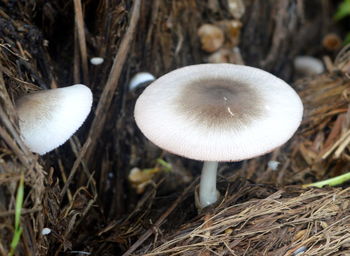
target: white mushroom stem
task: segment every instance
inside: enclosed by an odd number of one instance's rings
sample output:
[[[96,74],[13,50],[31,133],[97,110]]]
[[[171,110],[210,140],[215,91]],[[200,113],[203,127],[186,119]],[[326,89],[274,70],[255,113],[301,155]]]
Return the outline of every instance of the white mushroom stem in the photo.
[[[203,208],[214,203],[218,200],[218,193],[216,189],[216,182],[217,174],[218,162],[212,161],[205,161],[202,170],[201,178],[200,183],[200,193],[199,191],[200,206]]]

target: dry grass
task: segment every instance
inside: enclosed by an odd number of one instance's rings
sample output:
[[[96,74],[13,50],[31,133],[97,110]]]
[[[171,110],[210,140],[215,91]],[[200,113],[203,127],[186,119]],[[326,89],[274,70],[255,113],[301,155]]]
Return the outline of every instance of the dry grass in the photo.
[[[306,191],[296,187],[287,187],[272,193],[265,187],[245,184],[235,193],[224,199],[219,206],[195,220],[181,227],[173,233],[158,240],[154,248],[146,247],[146,251],[141,250],[137,255],[253,255],[292,255],[298,248],[305,247],[305,255],[344,255],[350,252],[350,235],[348,231],[350,227],[349,217],[349,189],[311,189]],[[241,199],[245,197],[251,199],[247,201]],[[260,197],[264,194],[265,198]]]

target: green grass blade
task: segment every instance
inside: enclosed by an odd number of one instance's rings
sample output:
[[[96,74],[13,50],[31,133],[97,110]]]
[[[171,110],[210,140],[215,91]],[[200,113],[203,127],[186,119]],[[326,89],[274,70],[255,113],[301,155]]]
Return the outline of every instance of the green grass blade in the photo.
[[[13,252],[16,248],[19,242],[23,229],[21,228],[19,228],[14,234],[11,244],[11,252],[13,249]]]
[[[327,185],[330,186],[335,186],[340,185],[350,180],[350,172],[339,176],[322,181],[317,182],[309,184],[303,185],[304,188],[309,187],[316,187],[321,188]]]
[[[24,198],[24,176],[22,172],[20,179],[19,185],[17,191],[16,197],[15,212],[15,224],[14,233],[10,247],[10,249],[9,256],[15,255],[14,254],[15,250],[20,240],[21,235],[23,230],[20,226],[20,221],[23,204]]]
[[[167,162],[160,158],[159,157],[156,161],[158,164],[162,166],[165,171],[170,171],[172,170],[172,166]]]
[[[22,172],[20,179],[20,182],[18,188],[16,198],[15,215],[15,228],[18,229],[20,224],[21,211],[22,211],[24,196],[24,176]]]

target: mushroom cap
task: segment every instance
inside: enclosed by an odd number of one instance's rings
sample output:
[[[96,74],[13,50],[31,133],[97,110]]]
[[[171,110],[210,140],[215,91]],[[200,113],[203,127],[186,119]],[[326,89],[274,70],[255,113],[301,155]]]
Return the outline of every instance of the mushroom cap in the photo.
[[[129,86],[129,90],[131,91],[135,90],[140,86],[148,82],[154,81],[155,79],[154,75],[148,72],[140,72],[136,74],[135,74],[130,81]]]
[[[137,100],[135,108],[135,119],[138,126],[147,138],[160,147],[172,153],[196,160],[213,161],[237,161],[254,157],[271,151],[284,143],[294,134],[302,119],[303,107],[301,100],[294,90],[282,80],[269,73],[259,69],[251,67],[231,64],[200,64],[177,69],[159,78],[146,88]]]
[[[203,50],[207,52],[214,52],[220,48],[224,43],[225,37],[223,31],[218,27],[214,25],[210,24],[204,24],[198,29],[197,33],[200,38],[202,51]]]
[[[294,67],[297,72],[307,75],[314,75],[323,73],[325,69],[322,61],[314,57],[310,56],[296,56],[294,60]]]
[[[94,57],[90,59],[90,63],[93,65],[97,65],[95,66],[100,65],[104,62],[104,59],[101,57]]]
[[[83,123],[91,110],[92,100],[92,94],[90,89],[84,85],[79,84],[68,87],[41,91],[23,96],[16,101],[16,108],[19,118],[19,125],[22,138],[31,151],[42,155],[52,150],[61,145],[70,138]]]

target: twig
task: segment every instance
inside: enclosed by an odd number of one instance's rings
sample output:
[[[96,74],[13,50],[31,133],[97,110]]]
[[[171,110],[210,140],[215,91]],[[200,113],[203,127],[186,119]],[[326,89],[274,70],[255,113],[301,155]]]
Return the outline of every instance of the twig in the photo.
[[[23,208],[21,209],[21,213],[22,215],[29,214],[41,211],[42,209],[42,207],[38,207],[34,208],[28,209]],[[0,217],[5,217],[15,215],[15,208],[14,210],[10,210],[5,212],[0,212]]]
[[[0,108],[0,118],[4,125],[3,129],[4,128],[6,128],[14,139],[19,147],[23,152],[22,154],[18,154],[17,156],[21,156],[25,154],[24,158],[28,160],[29,159],[31,159],[30,154],[30,153],[27,149],[14,126],[10,119],[8,115],[5,111],[5,109],[13,113],[15,113],[15,109],[12,103],[11,102],[10,98],[6,89],[2,71],[4,69],[3,68],[0,62],[0,92],[6,100],[5,102],[6,104],[6,108]],[[29,161],[25,161],[28,162],[24,165],[27,165]]]
[[[130,22],[130,24],[122,40],[118,51],[114,59],[113,65],[110,72],[108,79],[102,93],[98,104],[96,110],[94,119],[92,123],[88,137],[92,139],[92,142],[88,151],[86,154],[86,159],[90,159],[91,155],[103,129],[106,120],[107,114],[111,104],[114,93],[116,90],[118,85],[118,81],[126,59],[134,34],[139,18],[140,14],[140,10],[141,0],[135,0],[133,4]]]
[[[69,141],[73,152],[76,158],[77,158],[82,147],[80,142],[78,138],[76,136],[72,136],[72,137]],[[82,160],[82,165],[83,171],[88,179],[89,179],[94,176],[90,173],[90,172],[86,163],[86,161]],[[80,180],[79,180],[78,184],[82,184],[83,182],[82,178],[84,177],[82,176],[80,176]],[[97,193],[94,188],[94,193]]]
[[[63,183],[64,185],[67,181],[67,177],[64,169],[63,163],[61,158],[59,158],[57,162],[59,171],[60,171]],[[69,188],[68,187],[67,192],[68,201],[71,202],[73,197],[71,192]]]
[[[158,230],[164,221],[172,212],[178,205],[183,199],[187,193],[191,190],[196,183],[198,183],[199,178],[196,178],[183,192],[167,210],[163,214],[155,223],[152,227],[148,229],[148,231],[141,236],[122,256],[127,256],[134,252],[139,246],[153,234],[154,230]]]
[[[77,28],[75,28],[74,37],[74,51],[73,68],[73,80],[75,84],[79,83],[80,79],[80,73],[79,64],[80,60],[79,49],[78,49],[79,47]]]
[[[77,159],[76,159],[74,163],[71,171],[66,183],[65,184],[61,192],[60,196],[63,197],[67,190],[82,160],[85,155],[88,148],[90,144],[91,140],[88,138],[81,150],[79,155]]]
[[[75,18],[75,20],[77,28],[76,30],[78,34],[78,38],[79,42],[81,57],[83,73],[84,81],[86,83],[88,83],[88,69],[87,54],[86,41],[84,29],[84,22],[82,8],[81,4],[81,0],[74,0]]]
[[[348,140],[350,136],[350,130],[349,130],[344,134],[343,134],[339,140],[333,144],[333,145],[327,152],[322,155],[322,159],[326,159],[339,145],[343,143],[343,142]]]
[[[13,150],[20,161],[27,169],[31,169],[32,168],[27,158],[26,157],[22,152],[16,143],[12,138],[6,131],[6,130],[1,127],[0,128],[0,133],[1,137],[9,147]]]

